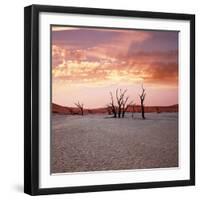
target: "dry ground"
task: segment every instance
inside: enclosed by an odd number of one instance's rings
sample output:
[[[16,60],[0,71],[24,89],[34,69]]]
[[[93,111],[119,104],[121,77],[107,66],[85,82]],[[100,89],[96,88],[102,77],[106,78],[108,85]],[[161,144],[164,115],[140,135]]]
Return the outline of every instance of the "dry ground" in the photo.
[[[79,116],[53,114],[52,119],[51,169],[51,173],[74,172],[91,171],[112,170],[135,169],[160,168],[173,167],[178,167],[178,113],[150,113],[146,114],[147,120],[142,120],[139,113],[136,113],[133,120],[131,114],[127,114],[126,118],[120,119],[109,118],[103,114]]]

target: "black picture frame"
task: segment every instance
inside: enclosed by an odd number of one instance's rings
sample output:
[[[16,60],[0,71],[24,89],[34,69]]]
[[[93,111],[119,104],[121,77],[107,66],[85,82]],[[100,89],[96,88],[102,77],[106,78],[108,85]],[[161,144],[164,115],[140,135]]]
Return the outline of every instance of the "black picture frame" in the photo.
[[[195,15],[187,14],[164,13],[158,12],[151,12],[119,10],[104,9],[73,7],[52,6],[40,5],[32,5],[24,8],[24,14],[24,192],[31,195],[39,195],[54,194],[67,193],[90,192],[133,189],[153,188],[164,187],[180,186],[195,185]],[[96,185],[88,186],[45,188],[39,188],[39,106],[39,31],[39,12],[60,13],[68,13],[85,14],[105,16],[115,16],[134,17],[158,19],[183,20],[188,20],[190,24],[190,179],[188,180],[167,181],[155,182],[134,183],[122,184]]]

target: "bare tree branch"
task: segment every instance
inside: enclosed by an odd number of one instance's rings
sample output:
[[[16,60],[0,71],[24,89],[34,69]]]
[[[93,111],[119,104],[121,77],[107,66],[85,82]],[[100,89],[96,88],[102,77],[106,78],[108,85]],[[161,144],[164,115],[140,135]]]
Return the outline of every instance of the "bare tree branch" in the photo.
[[[117,88],[116,92],[116,96],[118,107],[118,118],[120,118],[122,114],[122,118],[124,115],[123,111],[124,109],[123,110],[124,99],[125,95],[127,91],[127,90],[126,88],[123,92],[122,89],[118,90]]]
[[[110,92],[111,102],[109,105],[111,106],[112,112],[114,115],[114,117],[122,118],[120,117],[124,118],[125,114],[129,107],[129,105],[134,101],[132,101],[128,103],[129,97],[130,96],[126,96],[127,90],[126,88],[125,90],[119,89],[117,88],[115,92],[116,102],[117,106],[115,106],[114,101],[113,95],[112,92]]]
[[[79,109],[81,113],[81,115],[84,115],[84,109],[83,108],[84,104],[79,102],[79,101],[76,103],[74,103]]]

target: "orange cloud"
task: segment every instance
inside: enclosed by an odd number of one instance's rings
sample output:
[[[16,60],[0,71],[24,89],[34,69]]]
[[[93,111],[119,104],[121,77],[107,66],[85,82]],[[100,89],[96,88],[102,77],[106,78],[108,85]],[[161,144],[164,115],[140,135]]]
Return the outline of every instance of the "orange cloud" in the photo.
[[[178,69],[177,58],[177,51],[159,52],[151,52],[147,53],[143,52],[136,52],[135,54],[118,57],[111,57],[107,55],[93,49],[93,53],[91,53],[91,50],[75,50],[71,51],[57,47],[58,46],[53,46],[53,51],[52,55],[53,61],[53,66],[52,73],[54,79],[59,79],[66,80],[66,82],[81,82],[85,83],[98,82],[103,82],[107,80],[112,81],[126,81],[134,83],[140,81],[157,84],[158,83],[163,84],[168,83],[173,84],[177,84]],[[92,61],[86,59],[87,57],[91,57],[93,56],[100,59],[90,60]]]
[[[142,44],[151,39],[153,33],[142,31],[133,31],[113,30],[109,30],[110,32],[115,33],[109,40],[106,40],[104,35],[100,34],[102,42],[95,41],[95,45],[86,47],[89,40],[84,42],[84,48],[81,42],[74,41],[74,46],[70,42],[61,43],[55,40],[52,46],[52,73],[54,81],[61,80],[70,83],[95,83],[102,84],[108,82],[110,83],[115,82],[127,82],[131,84],[139,82],[158,84],[168,84],[176,86],[178,78],[178,53],[177,49],[173,50],[161,50],[148,51],[144,48],[141,50],[134,49],[138,44]],[[99,29],[99,31],[105,31],[105,29]]]

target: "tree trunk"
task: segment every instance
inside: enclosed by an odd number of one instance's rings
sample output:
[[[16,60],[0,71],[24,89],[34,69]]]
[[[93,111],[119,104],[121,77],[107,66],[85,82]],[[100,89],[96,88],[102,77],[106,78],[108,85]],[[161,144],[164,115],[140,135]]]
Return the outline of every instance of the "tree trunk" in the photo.
[[[143,84],[142,86],[142,94],[138,96],[140,96],[141,104],[141,110],[142,118],[145,119],[144,110],[144,104],[145,97],[146,95],[144,87],[143,89]]]
[[[121,118],[121,108],[120,106],[118,113],[118,118]]]
[[[142,100],[141,102],[141,106],[142,118],[145,119],[144,110],[144,105]]]

